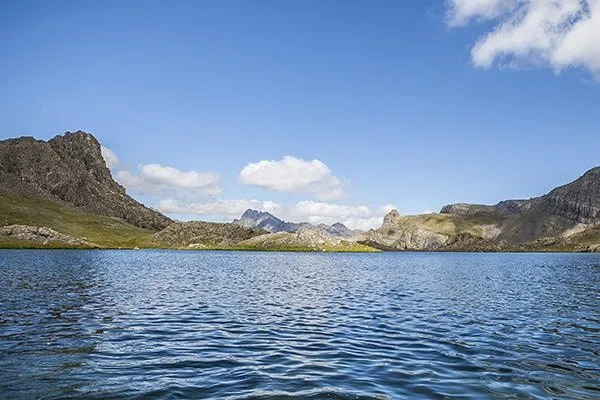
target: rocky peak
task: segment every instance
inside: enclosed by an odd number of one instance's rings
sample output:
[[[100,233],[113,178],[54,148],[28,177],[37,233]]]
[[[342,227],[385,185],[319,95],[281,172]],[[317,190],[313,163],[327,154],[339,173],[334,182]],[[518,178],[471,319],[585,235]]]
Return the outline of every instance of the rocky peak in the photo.
[[[59,135],[46,142],[29,137],[0,141],[0,182],[4,188],[21,194],[38,196],[61,200],[89,213],[119,218],[135,226],[156,230],[163,228],[172,222],[168,217],[146,207],[127,195],[124,188],[114,181],[102,155],[100,143],[93,135],[80,131]]]
[[[395,209],[394,209],[390,211],[384,216],[383,223],[384,225],[392,223],[395,223],[401,216],[399,212]]]
[[[261,214],[267,216],[265,215],[270,213],[261,212],[257,210],[249,209],[248,209],[242,214],[241,219],[245,219],[258,220],[261,216]]]
[[[101,153],[101,145],[97,139],[91,134],[79,130],[75,132],[66,132],[63,136],[58,135],[48,141],[51,148],[64,159],[68,159],[78,170],[83,170],[92,175],[95,179],[107,181],[112,179],[111,174]],[[119,184],[119,189],[125,190]]]
[[[272,233],[279,232],[295,232],[302,224],[287,222],[284,221],[267,212],[263,212],[251,209],[247,209],[242,215],[240,219],[235,219],[233,223],[244,227],[253,228],[260,228]]]

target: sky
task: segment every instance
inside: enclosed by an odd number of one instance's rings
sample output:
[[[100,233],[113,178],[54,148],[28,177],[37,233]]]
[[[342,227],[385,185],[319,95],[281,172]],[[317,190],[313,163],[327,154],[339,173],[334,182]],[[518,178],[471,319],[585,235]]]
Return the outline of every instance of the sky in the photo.
[[[45,140],[68,131],[82,130],[97,136],[114,177],[135,198],[177,219],[228,221],[250,208],[268,211],[286,220],[332,223],[338,221],[363,229],[380,226],[383,215],[394,207],[403,215],[436,212],[445,204],[459,202],[494,204],[504,199],[535,197],[574,179],[600,163],[600,0],[375,0],[298,0],[102,1],[0,1],[0,139],[29,135]]]

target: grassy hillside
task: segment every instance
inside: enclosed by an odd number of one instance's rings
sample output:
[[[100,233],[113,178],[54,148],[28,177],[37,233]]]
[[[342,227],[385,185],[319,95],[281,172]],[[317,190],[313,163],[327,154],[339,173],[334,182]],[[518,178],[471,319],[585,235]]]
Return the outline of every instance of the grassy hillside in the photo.
[[[316,252],[320,251],[333,252],[370,252],[378,250],[366,245],[334,237],[319,229],[304,229],[295,233],[281,232],[266,235],[262,235],[245,240],[234,246],[235,249],[244,250],[283,251],[309,251]]]
[[[411,216],[401,217],[397,222],[399,228],[402,229],[421,227],[443,235],[450,236],[461,234],[468,234],[480,237],[490,237],[490,231],[493,227],[501,222],[501,218],[494,215],[458,215],[433,213]]]
[[[17,224],[48,227],[64,234],[79,238],[85,238],[89,242],[102,247],[112,248],[155,247],[149,240],[151,232],[143,229],[132,226],[114,218],[89,214],[65,204],[46,199],[25,197],[0,189],[0,226]],[[4,237],[0,237],[0,247],[33,247],[25,242]],[[62,247],[58,245],[44,246],[45,247]]]

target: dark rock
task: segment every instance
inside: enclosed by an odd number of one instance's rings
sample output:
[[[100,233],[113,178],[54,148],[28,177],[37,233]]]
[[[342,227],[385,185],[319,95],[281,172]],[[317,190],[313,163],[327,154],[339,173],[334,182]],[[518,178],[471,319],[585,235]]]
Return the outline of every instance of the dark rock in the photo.
[[[267,234],[268,232],[264,230],[256,228],[249,228],[230,223],[214,223],[208,222],[195,221],[191,222],[174,223],[159,232],[152,235],[151,240],[160,245],[165,245],[171,247],[184,247],[199,248],[203,246],[207,246],[228,247],[253,237]]]
[[[89,213],[119,218],[135,226],[153,230],[162,229],[172,222],[169,218],[154,210],[148,208],[127,195],[125,189],[114,181],[102,155],[100,143],[90,134],[80,131],[72,133],[68,132],[61,136],[57,136],[47,142],[27,137],[0,141],[0,182],[4,188],[26,196],[34,194],[39,197],[46,197],[54,200],[58,199]]]
[[[550,213],[581,223],[592,224],[600,222],[600,167],[596,167],[586,172],[583,176],[568,184],[557,188],[553,190],[543,198],[544,205]]]
[[[93,246],[84,239],[77,238],[60,233],[50,228],[22,225],[10,225],[8,226],[0,227],[0,237],[5,237],[17,240],[40,245],[57,244],[72,246],[82,246],[91,247]]]
[[[467,233],[462,233],[450,237],[438,250],[445,251],[459,251],[482,252],[496,252],[501,250],[500,246],[490,240],[486,239]]]

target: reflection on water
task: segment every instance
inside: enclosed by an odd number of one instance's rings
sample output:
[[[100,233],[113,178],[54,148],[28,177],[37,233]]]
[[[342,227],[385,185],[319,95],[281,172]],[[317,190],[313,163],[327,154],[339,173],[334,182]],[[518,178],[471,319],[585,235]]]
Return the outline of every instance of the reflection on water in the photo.
[[[334,399],[491,397],[506,398],[570,398],[591,399],[600,397],[600,255],[523,254],[428,254],[424,253],[330,254],[152,251],[13,251],[0,251],[0,398],[173,398],[330,398]]]

